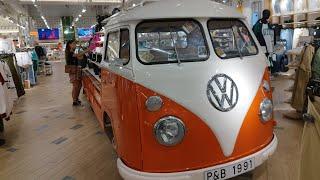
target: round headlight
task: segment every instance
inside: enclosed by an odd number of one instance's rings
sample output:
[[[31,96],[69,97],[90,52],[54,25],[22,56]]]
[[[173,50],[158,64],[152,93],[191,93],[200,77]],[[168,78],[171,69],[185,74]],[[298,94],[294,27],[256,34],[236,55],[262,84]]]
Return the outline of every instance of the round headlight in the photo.
[[[260,107],[260,112],[261,120],[265,122],[266,122],[272,119],[273,113],[273,105],[271,100],[267,98],[266,98],[261,102]]]
[[[159,143],[165,146],[173,146],[178,144],[183,140],[185,133],[185,126],[181,120],[173,116],[168,116],[161,119],[155,124],[154,129],[154,133],[156,138]]]

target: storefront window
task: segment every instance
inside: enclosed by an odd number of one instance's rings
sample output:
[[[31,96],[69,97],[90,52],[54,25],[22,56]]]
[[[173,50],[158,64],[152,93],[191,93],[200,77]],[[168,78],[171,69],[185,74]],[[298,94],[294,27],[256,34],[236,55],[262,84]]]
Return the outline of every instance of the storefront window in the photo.
[[[258,49],[251,36],[247,28],[241,21],[237,20],[209,20],[208,25],[209,30],[214,49],[216,53],[220,58],[225,59],[239,57],[255,55],[258,53]]]
[[[169,63],[181,62],[190,61],[197,61],[206,60],[208,57],[208,49],[205,41],[203,32],[199,24],[192,20],[169,20],[167,21],[156,21],[144,22],[138,25],[136,29],[137,42],[138,54],[138,59],[144,63],[148,64]]]

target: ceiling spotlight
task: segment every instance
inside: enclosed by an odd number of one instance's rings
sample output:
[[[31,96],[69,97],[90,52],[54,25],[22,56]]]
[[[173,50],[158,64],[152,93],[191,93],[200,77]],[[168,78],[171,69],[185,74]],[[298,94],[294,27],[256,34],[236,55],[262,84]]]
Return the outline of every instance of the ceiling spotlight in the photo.
[[[35,5],[34,3],[34,7],[37,7],[36,3]]]
[[[79,17],[82,17],[81,13],[80,15],[79,13]]]
[[[85,13],[86,11],[86,9],[82,9],[82,13]]]

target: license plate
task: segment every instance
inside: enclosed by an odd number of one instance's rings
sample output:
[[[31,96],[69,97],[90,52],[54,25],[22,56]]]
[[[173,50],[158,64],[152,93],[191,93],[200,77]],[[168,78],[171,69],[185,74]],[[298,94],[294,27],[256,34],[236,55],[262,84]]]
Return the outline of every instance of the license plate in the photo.
[[[224,167],[207,171],[205,172],[204,177],[205,180],[222,180],[231,178],[239,175],[250,171],[254,169],[254,159],[247,159],[247,160]]]

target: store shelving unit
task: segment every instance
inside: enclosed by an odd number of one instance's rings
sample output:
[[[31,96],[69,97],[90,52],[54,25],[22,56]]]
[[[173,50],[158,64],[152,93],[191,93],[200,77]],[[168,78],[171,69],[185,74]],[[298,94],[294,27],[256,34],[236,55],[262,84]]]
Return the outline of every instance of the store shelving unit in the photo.
[[[299,28],[297,27],[307,26],[318,25],[320,24],[320,20],[314,20],[319,17],[320,17],[320,9],[315,9],[317,10],[305,10],[296,12],[296,11],[291,12],[287,13],[279,14],[274,14],[272,11],[272,17],[271,17],[273,25],[274,24],[280,24],[286,27]],[[293,21],[289,23],[284,22],[288,20],[289,20]],[[270,9],[272,10],[272,6]],[[295,0],[294,3],[295,5]],[[308,8],[308,3],[307,6]]]

